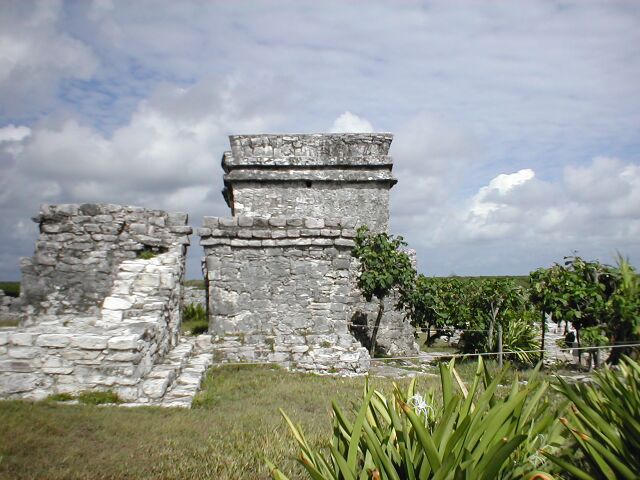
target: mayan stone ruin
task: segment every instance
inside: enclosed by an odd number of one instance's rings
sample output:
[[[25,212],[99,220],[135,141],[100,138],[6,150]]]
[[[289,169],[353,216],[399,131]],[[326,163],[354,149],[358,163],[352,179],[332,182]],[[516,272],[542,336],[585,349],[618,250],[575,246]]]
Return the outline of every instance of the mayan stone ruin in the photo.
[[[213,362],[274,362],[292,369],[324,373],[361,374],[369,370],[367,343],[377,306],[364,300],[356,286],[357,261],[350,255],[357,226],[366,224],[374,231],[387,231],[389,219],[389,190],[396,182],[388,152],[393,137],[389,134],[325,134],[321,135],[243,135],[230,137],[231,151],[223,154],[224,184],[223,195],[232,212],[230,217],[205,217],[198,233],[204,253],[205,298],[184,288],[185,259],[191,231],[186,214],[108,204],[44,205],[36,218],[40,231],[33,257],[22,259],[22,287],[19,301],[11,306],[11,315],[19,315],[20,327],[0,328],[0,398],[40,399],[56,393],[77,393],[84,390],[113,390],[129,405],[189,406],[206,370]],[[378,337],[381,352],[391,355],[416,354],[413,328],[393,307],[391,298]],[[210,333],[198,336],[180,335],[181,313],[187,296],[189,302],[206,302]]]
[[[230,137],[231,151],[223,153],[224,187],[223,193],[233,216],[228,218],[205,218],[199,233],[205,252],[203,268],[207,286],[210,327],[217,357],[229,360],[278,362],[295,369],[362,373],[368,370],[369,354],[358,339],[366,339],[377,308],[366,302],[356,287],[357,264],[350,254],[357,227],[366,224],[374,231],[387,231],[389,219],[389,190],[397,182],[392,173],[392,160],[388,153],[392,138],[391,134],[332,134],[328,135],[243,135]],[[378,342],[383,353],[393,355],[415,354],[416,349],[412,327],[390,307],[383,320]]]

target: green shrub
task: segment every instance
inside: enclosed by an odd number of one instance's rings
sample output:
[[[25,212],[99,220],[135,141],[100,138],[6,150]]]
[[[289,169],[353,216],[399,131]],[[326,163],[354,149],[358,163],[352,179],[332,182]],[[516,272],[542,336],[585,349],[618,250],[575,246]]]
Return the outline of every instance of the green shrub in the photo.
[[[121,400],[115,392],[109,390],[107,391],[85,391],[80,393],[77,398],[79,402],[88,405],[113,404],[121,403]]]
[[[313,480],[330,479],[427,479],[436,478],[501,479],[532,478],[547,461],[537,453],[540,447],[553,450],[562,443],[561,426],[556,422],[544,395],[548,384],[537,379],[537,369],[522,389],[516,377],[506,398],[500,398],[496,392],[505,373],[505,368],[493,379],[480,358],[473,383],[468,390],[457,374],[453,363],[440,365],[442,403],[438,406],[432,392],[423,397],[415,392],[415,379],[404,394],[396,385],[393,398],[387,398],[381,393],[365,387],[364,400],[352,420],[333,402],[334,426],[328,457],[312,449],[299,428],[282,412],[301,450],[299,460]],[[285,476],[272,462],[267,462],[275,479],[284,480]]]
[[[142,250],[137,253],[136,258],[141,259],[148,260],[154,258],[157,254],[154,252],[150,250]]]
[[[539,357],[539,353],[534,351],[539,349],[540,345],[536,338],[537,334],[537,330],[533,321],[533,312],[529,310],[522,313],[522,316],[516,317],[510,320],[506,325],[503,332],[503,351],[515,352],[505,356],[522,364],[534,364]]]
[[[68,393],[57,393],[59,394],[55,394],[49,395],[46,399],[46,401],[58,402],[62,402],[71,401],[75,399],[76,398],[72,395]]]
[[[14,297],[18,297],[20,293],[20,282],[0,282],[0,289],[4,291],[7,296]]]
[[[205,308],[200,303],[193,303],[184,307],[182,317],[182,331],[196,335],[207,332],[209,326]]]
[[[574,403],[562,421],[571,436],[571,442],[565,450],[572,454],[556,455],[550,452],[542,453],[568,472],[573,478],[584,479],[636,479],[640,477],[640,364],[624,356],[619,366],[619,374],[606,366],[595,374],[593,384],[580,384],[570,385],[559,377],[559,384],[554,387]]]

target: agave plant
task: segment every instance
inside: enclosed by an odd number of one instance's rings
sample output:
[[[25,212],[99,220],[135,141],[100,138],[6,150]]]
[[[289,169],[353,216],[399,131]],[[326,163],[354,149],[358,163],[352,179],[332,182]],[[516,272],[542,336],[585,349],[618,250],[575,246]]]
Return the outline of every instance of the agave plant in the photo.
[[[541,347],[536,339],[536,328],[534,325],[531,312],[527,311],[520,316],[515,316],[506,323],[503,335],[503,350],[512,353],[508,356],[521,363],[530,365],[534,364],[539,357],[537,350]]]
[[[548,384],[537,379],[537,368],[524,388],[515,380],[508,394],[503,397],[496,394],[506,369],[493,378],[480,358],[474,381],[469,388],[460,380],[453,363],[440,365],[442,406],[434,405],[433,394],[428,395],[426,400],[415,393],[415,379],[404,393],[394,384],[394,394],[391,399],[365,385],[364,399],[352,422],[337,404],[333,403],[334,429],[328,457],[313,450],[307,442],[299,426],[295,426],[286,415],[282,413],[301,449],[299,460],[313,480],[411,479],[497,479],[532,478],[551,479],[551,475],[540,470],[547,466],[546,459],[537,453],[541,447],[550,452],[562,443],[561,427],[549,413],[549,406],[543,396]],[[271,462],[267,462],[275,480],[287,480],[286,476]]]
[[[567,450],[572,452],[571,456],[555,455],[550,452],[542,452],[545,456],[555,462],[574,478],[583,479],[640,479],[640,364],[624,356],[618,374],[606,366],[594,375],[594,385],[584,384],[571,385],[560,378],[555,388],[574,403],[566,416],[560,419],[571,434],[572,441]]]

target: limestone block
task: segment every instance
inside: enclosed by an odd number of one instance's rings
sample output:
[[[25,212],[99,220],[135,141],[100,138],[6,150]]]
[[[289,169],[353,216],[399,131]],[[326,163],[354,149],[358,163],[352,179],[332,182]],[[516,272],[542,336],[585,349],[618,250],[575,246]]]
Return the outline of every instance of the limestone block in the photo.
[[[188,221],[188,214],[183,212],[172,212],[167,214],[166,224],[170,226],[181,226],[185,225]]]
[[[33,345],[35,335],[30,333],[20,332],[11,332],[10,335],[10,344],[17,346],[29,346]]]
[[[77,350],[64,350],[60,353],[62,357],[71,361],[78,361],[95,360],[99,358],[102,354],[101,350]]]
[[[0,332],[0,347],[9,343],[9,333],[7,332]]]
[[[234,227],[238,225],[238,217],[226,217],[228,218],[223,217],[218,219],[220,227]]]
[[[254,222],[253,217],[245,216],[239,216],[238,219],[238,226],[243,227],[252,227]]]
[[[139,397],[139,388],[131,386],[119,386],[114,389],[120,399],[126,402],[131,402],[136,401]]]
[[[158,288],[160,284],[160,278],[158,274],[141,273],[137,279],[136,278],[136,282],[137,286]]]
[[[290,226],[296,227],[300,227],[304,225],[304,219],[300,218],[288,218],[287,221],[287,225]]]
[[[36,368],[33,363],[25,360],[0,360],[0,373],[5,372],[13,372],[26,373],[33,372]]]
[[[299,345],[291,347],[291,351],[293,353],[304,353],[308,351],[309,351],[309,346],[307,345]]]
[[[0,396],[17,393],[26,392],[32,390],[38,386],[39,378],[36,374],[28,373],[13,373],[9,374],[0,374]]]
[[[74,365],[62,358],[56,357],[48,357],[42,367],[42,371],[45,373],[54,374],[71,374],[74,369]]]
[[[143,271],[146,265],[143,260],[132,260],[128,261],[123,261],[119,266],[120,271],[137,273]]]
[[[146,234],[148,230],[148,226],[146,224],[142,223],[133,223],[129,225],[129,231],[134,234],[142,234],[142,235]]]
[[[355,244],[353,240],[345,238],[336,238],[334,242],[335,246],[346,247],[353,247]]]
[[[103,309],[114,310],[126,310],[132,306],[132,302],[129,298],[110,296],[105,299],[103,305]]]
[[[109,349],[118,350],[138,350],[140,337],[139,335],[123,335],[121,336],[115,336],[109,339],[107,343]]]
[[[204,217],[203,220],[203,227],[217,229],[219,226],[219,218],[217,217]]]
[[[19,359],[33,359],[39,356],[41,352],[40,348],[28,347],[10,347],[8,350],[9,357]]]
[[[69,344],[71,340],[71,336],[68,334],[41,334],[36,340],[36,345],[42,347],[46,347],[61,348],[65,347]]]
[[[108,325],[121,322],[123,318],[123,311],[121,310],[113,311],[115,310],[101,310],[101,318],[102,322]]]
[[[96,335],[80,335],[72,338],[72,345],[79,348],[89,350],[102,350],[107,348],[108,337]]]
[[[144,381],[142,386],[142,390],[144,394],[152,398],[157,399],[162,397],[165,393],[169,384],[169,378],[152,378]]]
[[[307,229],[321,229],[325,227],[325,224],[324,219],[311,218],[307,218],[304,220],[304,224]]]

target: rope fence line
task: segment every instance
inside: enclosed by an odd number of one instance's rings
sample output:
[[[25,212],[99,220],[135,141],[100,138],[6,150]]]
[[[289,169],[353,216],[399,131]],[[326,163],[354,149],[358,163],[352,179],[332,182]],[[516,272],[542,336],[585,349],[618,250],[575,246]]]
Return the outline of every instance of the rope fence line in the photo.
[[[445,359],[462,358],[484,356],[516,354],[523,353],[539,353],[544,352],[549,353],[549,350],[536,349],[531,350],[519,351],[487,352],[460,354],[453,354],[445,352],[435,357],[447,358]],[[556,351],[568,351],[581,350],[588,351],[610,349],[628,347],[640,347],[640,343],[630,343],[620,342],[614,344],[602,346],[580,347],[557,348]],[[261,361],[252,360],[254,361],[213,362],[212,366],[231,366],[264,365],[277,365],[279,362]],[[372,362],[379,362],[403,360],[423,360],[431,354],[426,352],[422,355],[414,356],[402,356],[378,358],[374,357],[369,360]],[[258,349],[250,350],[255,353],[274,353],[272,350]]]
[[[460,358],[482,356],[500,355],[528,353],[539,353],[544,352],[549,353],[549,350],[536,349],[531,350],[512,351],[494,352],[485,352],[461,354],[450,354],[445,352],[439,357],[454,358]],[[620,343],[616,344],[601,346],[557,348],[556,351],[562,351],[587,350],[591,351],[593,350],[610,349],[628,347],[640,347],[640,343]],[[430,354],[425,352],[425,354],[421,356],[405,356],[376,358],[372,358],[371,361],[399,360],[412,359],[420,359]]]

